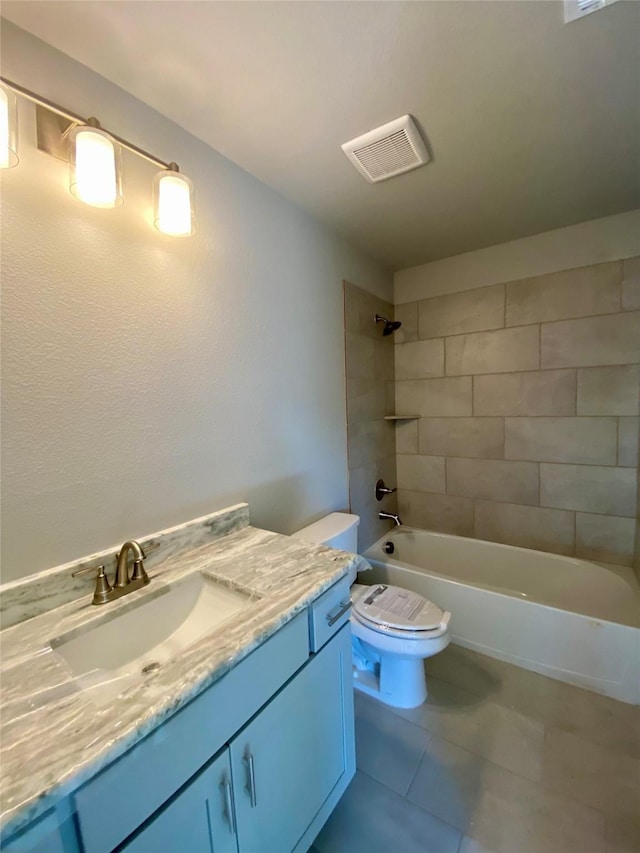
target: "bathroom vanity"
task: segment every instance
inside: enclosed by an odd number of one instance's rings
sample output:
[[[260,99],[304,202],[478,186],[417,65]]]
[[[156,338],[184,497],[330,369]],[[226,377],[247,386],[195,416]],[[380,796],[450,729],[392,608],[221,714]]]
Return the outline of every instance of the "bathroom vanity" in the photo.
[[[351,660],[348,568],[358,557],[305,544],[247,526],[196,548],[170,557],[150,572],[152,583],[130,597],[134,601],[95,607],[76,601],[5,630],[9,695],[3,697],[3,852],[36,851],[40,853],[106,853],[115,849],[136,853],[207,853],[280,853],[307,850],[355,773]],[[77,677],[56,651],[35,654],[36,636],[54,628],[91,645],[96,627],[144,611],[160,593],[192,578],[195,572],[247,594],[244,608],[146,676],[126,676],[114,686]],[[38,691],[40,706],[28,697],[33,677],[55,686]],[[12,680],[23,669],[23,696]],[[58,692],[65,673],[73,690]]]

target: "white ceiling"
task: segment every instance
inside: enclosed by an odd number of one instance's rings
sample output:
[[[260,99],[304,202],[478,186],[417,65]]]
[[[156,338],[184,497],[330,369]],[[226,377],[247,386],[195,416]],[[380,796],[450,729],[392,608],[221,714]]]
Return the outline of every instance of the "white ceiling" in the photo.
[[[1,14],[150,104],[393,268],[402,268],[640,206],[640,2],[621,2],[565,26],[561,2],[547,0],[412,2],[135,2],[128,0],[85,2],[5,2]],[[405,113],[413,114],[424,132],[433,157],[431,164],[380,184],[370,185],[353,169],[339,147],[343,142]]]

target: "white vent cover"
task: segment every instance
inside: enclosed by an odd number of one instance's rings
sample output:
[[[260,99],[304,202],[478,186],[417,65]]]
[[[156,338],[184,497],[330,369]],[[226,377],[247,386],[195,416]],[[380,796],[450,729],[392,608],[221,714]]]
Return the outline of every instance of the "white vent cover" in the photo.
[[[428,162],[429,156],[423,141],[411,116],[405,115],[342,145],[342,150],[360,173],[370,182],[379,182],[408,171]]]

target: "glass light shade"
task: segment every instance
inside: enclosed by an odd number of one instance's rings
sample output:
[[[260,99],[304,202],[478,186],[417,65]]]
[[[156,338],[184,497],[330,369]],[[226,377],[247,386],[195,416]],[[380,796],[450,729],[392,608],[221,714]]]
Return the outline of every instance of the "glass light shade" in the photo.
[[[123,199],[121,185],[121,149],[110,135],[100,129],[87,125],[81,125],[72,129],[69,135],[70,155],[70,191],[78,199],[89,205],[102,208],[112,208],[122,203]]]
[[[17,152],[17,104],[15,92],[4,86],[0,86],[0,168],[10,168],[16,166],[19,160]]]
[[[189,236],[195,233],[194,198],[193,184],[191,180],[177,171],[169,170],[163,170],[154,176],[154,225],[160,232],[173,236]]]

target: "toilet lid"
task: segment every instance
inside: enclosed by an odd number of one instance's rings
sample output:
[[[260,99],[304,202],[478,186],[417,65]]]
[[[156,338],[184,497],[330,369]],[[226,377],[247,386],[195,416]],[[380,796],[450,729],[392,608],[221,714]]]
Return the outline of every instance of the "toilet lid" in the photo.
[[[417,593],[398,587],[379,584],[368,588],[367,592],[360,596],[353,606],[356,614],[375,624],[380,624],[405,631],[429,631],[440,627],[444,617],[443,611],[436,605]]]

